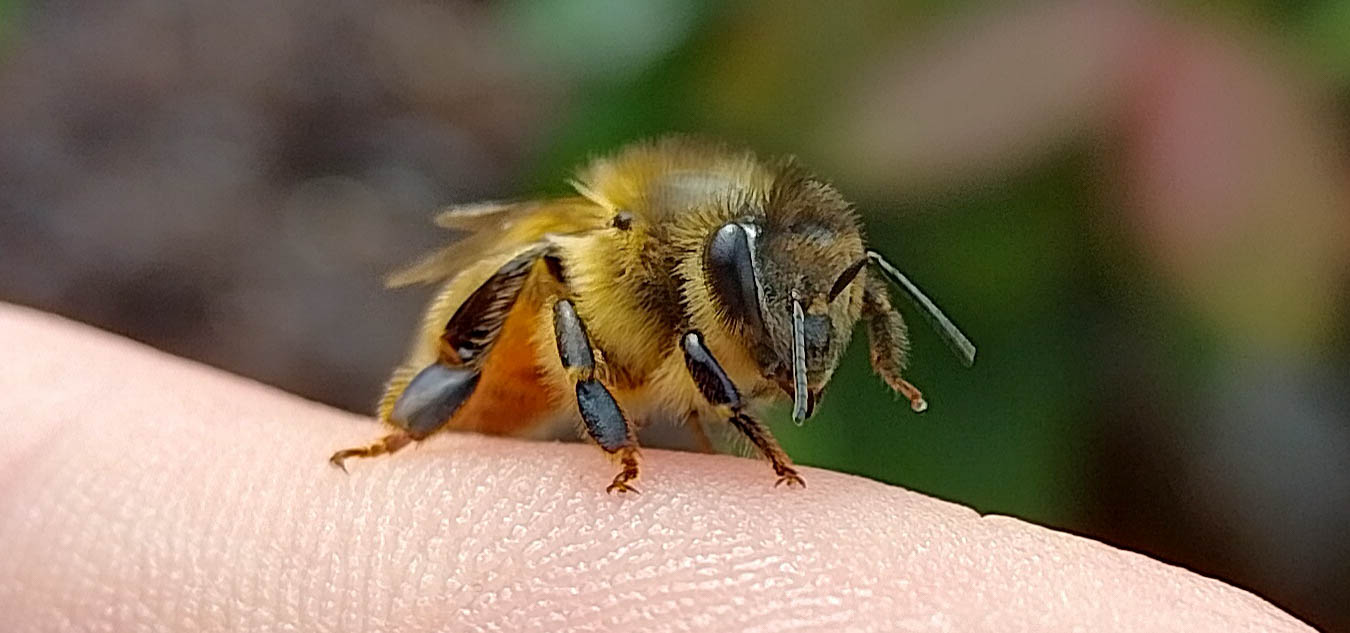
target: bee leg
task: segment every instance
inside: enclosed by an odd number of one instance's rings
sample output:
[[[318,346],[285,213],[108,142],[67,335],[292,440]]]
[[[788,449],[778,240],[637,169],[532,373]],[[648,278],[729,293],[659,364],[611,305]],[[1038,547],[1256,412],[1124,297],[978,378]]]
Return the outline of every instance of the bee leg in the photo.
[[[571,301],[562,298],[554,304],[553,315],[555,338],[562,365],[574,382],[579,412],[589,435],[608,453],[617,457],[622,468],[607,488],[606,492],[639,492],[630,484],[638,478],[638,451],[635,434],[610,392],[596,377],[595,358],[588,335]]]
[[[734,426],[746,436],[770,462],[778,478],[776,485],[786,484],[790,487],[804,487],[805,483],[794,468],[790,459],[766,427],[744,410],[744,404],[736,387],[704,343],[702,335],[696,331],[690,331],[681,336],[681,345],[687,367],[697,387],[707,401],[712,405]]]
[[[505,263],[458,307],[442,330],[438,360],[414,373],[415,366],[403,366],[395,371],[378,406],[379,419],[400,429],[370,446],[339,451],[330,456],[330,463],[345,470],[344,461],[351,457],[371,457],[394,452],[414,441],[419,441],[445,426],[460,407],[473,393],[478,383],[484,355],[499,332],[514,301],[531,273],[536,260],[547,255],[548,246],[528,249]]]
[[[382,406],[382,418],[401,429],[367,447],[341,450],[330,456],[330,463],[345,470],[344,461],[351,457],[372,457],[394,452],[414,441],[420,441],[445,425],[476,388],[480,375],[477,370],[465,367],[454,367],[438,362],[424,368],[402,386],[400,393],[386,412]],[[399,389],[399,384],[407,379],[396,373],[389,390]]]
[[[776,440],[765,426],[746,412],[739,412],[730,417],[730,422],[748,438],[769,460],[778,478],[775,483],[775,487],[785,484],[789,487],[805,488],[805,483],[793,466],[791,460],[778,444]]]
[[[879,279],[868,277],[863,297],[863,315],[866,320],[869,339],[870,360],[875,372],[894,390],[908,399],[912,410],[916,412],[924,412],[928,406],[920,390],[901,377],[906,365],[909,345],[906,324],[890,302],[886,286]]]
[[[390,434],[371,444],[364,447],[345,449],[335,452],[329,459],[330,464],[346,472],[345,460],[354,457],[372,457],[392,453],[402,448],[414,440],[406,431],[401,430]]]

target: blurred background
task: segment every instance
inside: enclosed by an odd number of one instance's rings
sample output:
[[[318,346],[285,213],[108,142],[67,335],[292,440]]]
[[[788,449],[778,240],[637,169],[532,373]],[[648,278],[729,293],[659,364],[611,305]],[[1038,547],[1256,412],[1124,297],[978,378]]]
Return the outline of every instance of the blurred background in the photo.
[[[427,222],[443,204],[561,192],[576,163],[627,141],[673,131],[695,132],[772,153],[795,153],[858,202],[875,243],[925,288],[981,347],[976,368],[963,371],[911,312],[915,350],[911,377],[933,406],[915,417],[870,374],[860,336],[816,418],[798,429],[777,414],[774,429],[799,462],[862,474],[972,506],[1091,536],[1249,588],[1321,628],[1350,632],[1350,336],[1346,333],[1350,213],[1350,4],[1342,0],[1133,3],[1091,0],[1021,5],[874,0],[821,3],[649,1],[361,2],[350,0],[130,0],[122,2],[0,0],[0,299],[47,309],[354,411],[369,411],[387,371],[399,359],[429,290],[383,291],[381,275],[444,240]]]

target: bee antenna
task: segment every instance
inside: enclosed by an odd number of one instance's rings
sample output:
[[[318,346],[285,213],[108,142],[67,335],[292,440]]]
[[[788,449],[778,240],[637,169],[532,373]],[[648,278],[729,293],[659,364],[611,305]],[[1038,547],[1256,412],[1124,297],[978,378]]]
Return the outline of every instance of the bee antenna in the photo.
[[[804,314],[800,301],[794,297],[793,302],[792,327],[792,351],[794,388],[793,395],[794,404],[793,409],[793,420],[798,426],[802,425],[809,413],[810,406],[807,379],[804,334]]]
[[[971,367],[975,361],[976,349],[972,343],[942,311],[914,284],[902,273],[879,253],[875,251],[868,251],[867,257],[874,265],[878,266],[887,279],[904,291],[905,296],[919,309],[921,314],[944,341],[952,352],[965,367]]]

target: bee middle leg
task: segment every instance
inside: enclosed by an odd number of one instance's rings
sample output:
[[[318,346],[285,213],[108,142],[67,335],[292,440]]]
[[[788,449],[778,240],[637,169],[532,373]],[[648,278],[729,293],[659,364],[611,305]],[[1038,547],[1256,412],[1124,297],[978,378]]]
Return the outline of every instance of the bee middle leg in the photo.
[[[702,395],[769,460],[778,478],[775,486],[785,484],[791,487],[805,487],[804,481],[797,472],[789,458],[766,427],[744,410],[744,403],[736,387],[704,343],[702,335],[696,331],[690,331],[681,336],[681,345],[687,368]]]
[[[639,492],[631,485],[639,475],[637,441],[632,427],[627,421],[612,395],[596,376],[595,357],[585,328],[570,300],[560,299],[554,304],[553,317],[555,338],[562,365],[574,382],[578,409],[587,431],[601,448],[618,459],[621,469],[607,488],[607,492]]]

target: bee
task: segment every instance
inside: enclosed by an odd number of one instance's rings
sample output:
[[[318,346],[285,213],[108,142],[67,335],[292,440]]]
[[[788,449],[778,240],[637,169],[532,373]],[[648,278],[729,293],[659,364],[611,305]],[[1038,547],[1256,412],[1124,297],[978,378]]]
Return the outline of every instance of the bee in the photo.
[[[435,223],[466,236],[390,277],[390,286],[440,283],[405,362],[392,373],[377,413],[392,432],[368,446],[337,451],[329,460],[345,470],[345,459],[389,454],[443,429],[536,437],[560,425],[572,425],[616,461],[618,471],[606,491],[634,493],[640,465],[636,428],[658,419],[686,424],[702,446],[709,446],[704,424],[731,425],[768,459],[780,485],[805,486],[802,478],[754,409],[777,398],[791,400],[798,425],[813,413],[860,319],[866,323],[872,368],[919,413],[928,407],[920,391],[903,378],[908,352],[907,326],[892,304],[888,281],[915,305],[966,367],[974,363],[975,348],[964,334],[899,270],[867,245],[858,216],[837,190],[790,159],[762,160],[750,153],[681,137],[635,144],[585,166],[571,184],[576,194],[553,199],[471,205],[442,212]]]

